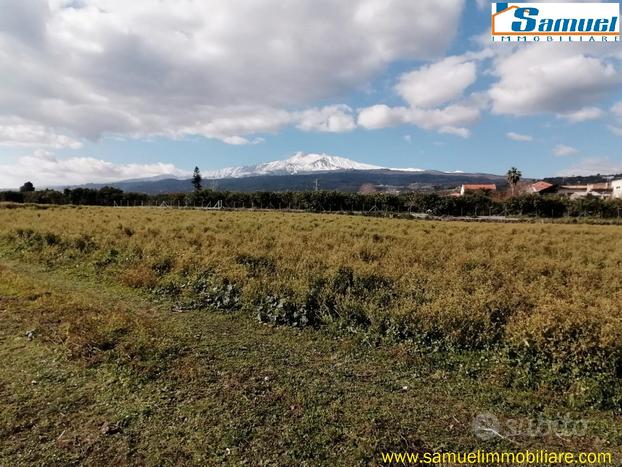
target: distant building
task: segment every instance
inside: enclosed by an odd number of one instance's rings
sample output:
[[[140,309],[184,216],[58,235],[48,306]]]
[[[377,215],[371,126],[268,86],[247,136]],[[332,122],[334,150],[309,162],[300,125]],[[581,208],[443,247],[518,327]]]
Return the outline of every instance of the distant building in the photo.
[[[479,190],[495,192],[497,188],[495,184],[462,184],[460,192],[460,196],[464,196],[468,192],[481,191]]]
[[[531,184],[529,190],[531,193],[544,194],[552,193],[556,191],[556,186],[550,183],[543,181],[538,181],[538,182]]]
[[[561,185],[558,189],[558,193],[563,195],[574,196],[572,195],[585,196],[587,193],[587,185]]]
[[[361,194],[368,194],[377,193],[378,191],[377,187],[371,183],[367,183],[360,186],[358,193]]]
[[[612,182],[604,182],[602,183],[595,183],[587,185],[587,192],[593,196],[607,198],[611,197],[613,192],[612,187]]]
[[[612,188],[612,197],[615,198],[622,198],[622,179],[618,179],[620,180],[615,180],[611,182]]]

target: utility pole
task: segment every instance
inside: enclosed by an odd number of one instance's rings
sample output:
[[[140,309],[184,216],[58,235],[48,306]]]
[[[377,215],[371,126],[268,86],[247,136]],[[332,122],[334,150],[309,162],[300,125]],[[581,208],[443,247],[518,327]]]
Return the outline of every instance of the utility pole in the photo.
[[[315,179],[315,190],[316,192],[319,191],[319,180],[317,179]]]

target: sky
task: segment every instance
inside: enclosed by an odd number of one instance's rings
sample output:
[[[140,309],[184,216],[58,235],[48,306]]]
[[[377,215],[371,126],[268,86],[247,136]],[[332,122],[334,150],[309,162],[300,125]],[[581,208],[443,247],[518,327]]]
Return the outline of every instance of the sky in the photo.
[[[0,188],[13,188],[30,179],[37,187],[111,181],[168,174],[185,177],[196,166],[206,170],[284,159],[297,152],[325,153],[383,166],[471,172],[504,173],[514,165],[527,177],[622,172],[622,44],[490,43],[490,2],[483,0],[134,0],[0,0]]]

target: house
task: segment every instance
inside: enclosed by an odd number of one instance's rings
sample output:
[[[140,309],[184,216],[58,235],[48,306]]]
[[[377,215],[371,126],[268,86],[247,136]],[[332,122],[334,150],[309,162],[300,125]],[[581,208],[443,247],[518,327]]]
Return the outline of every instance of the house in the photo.
[[[608,198],[612,196],[612,186],[611,182],[605,182],[601,183],[595,183],[587,185],[587,193],[593,196],[605,198]]]
[[[464,196],[468,192],[481,191],[479,190],[485,191],[489,191],[493,192],[497,189],[495,184],[462,184],[460,192],[460,196]]]
[[[534,193],[541,194],[545,194],[552,193],[556,191],[556,186],[550,183],[543,181],[538,181],[538,182],[531,184],[529,188],[529,192]]]
[[[546,182],[542,181],[530,185],[529,192],[534,193],[556,193],[568,196],[573,199],[591,196],[599,198],[606,198],[615,197],[622,198],[622,180],[611,181],[585,184],[586,185],[564,185],[556,186]]]
[[[587,193],[587,185],[561,185],[558,189],[559,194],[571,196],[575,195],[580,196],[585,196]]]

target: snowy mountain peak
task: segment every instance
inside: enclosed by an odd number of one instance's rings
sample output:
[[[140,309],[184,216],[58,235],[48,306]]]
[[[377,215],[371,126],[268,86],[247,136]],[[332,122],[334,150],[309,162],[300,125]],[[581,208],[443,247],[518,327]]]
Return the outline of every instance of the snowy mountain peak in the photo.
[[[346,158],[324,154],[310,154],[298,152],[287,159],[259,164],[254,166],[234,167],[217,170],[204,173],[204,178],[209,179],[232,178],[237,178],[262,175],[272,175],[303,174],[317,172],[323,172],[345,170],[374,170],[383,169],[383,167],[362,163]]]
[[[290,173],[304,172],[342,170],[375,170],[383,168],[379,166],[361,163],[353,160],[337,156],[333,156],[325,154],[308,154],[300,152],[283,161],[278,161],[271,164],[284,165]]]

